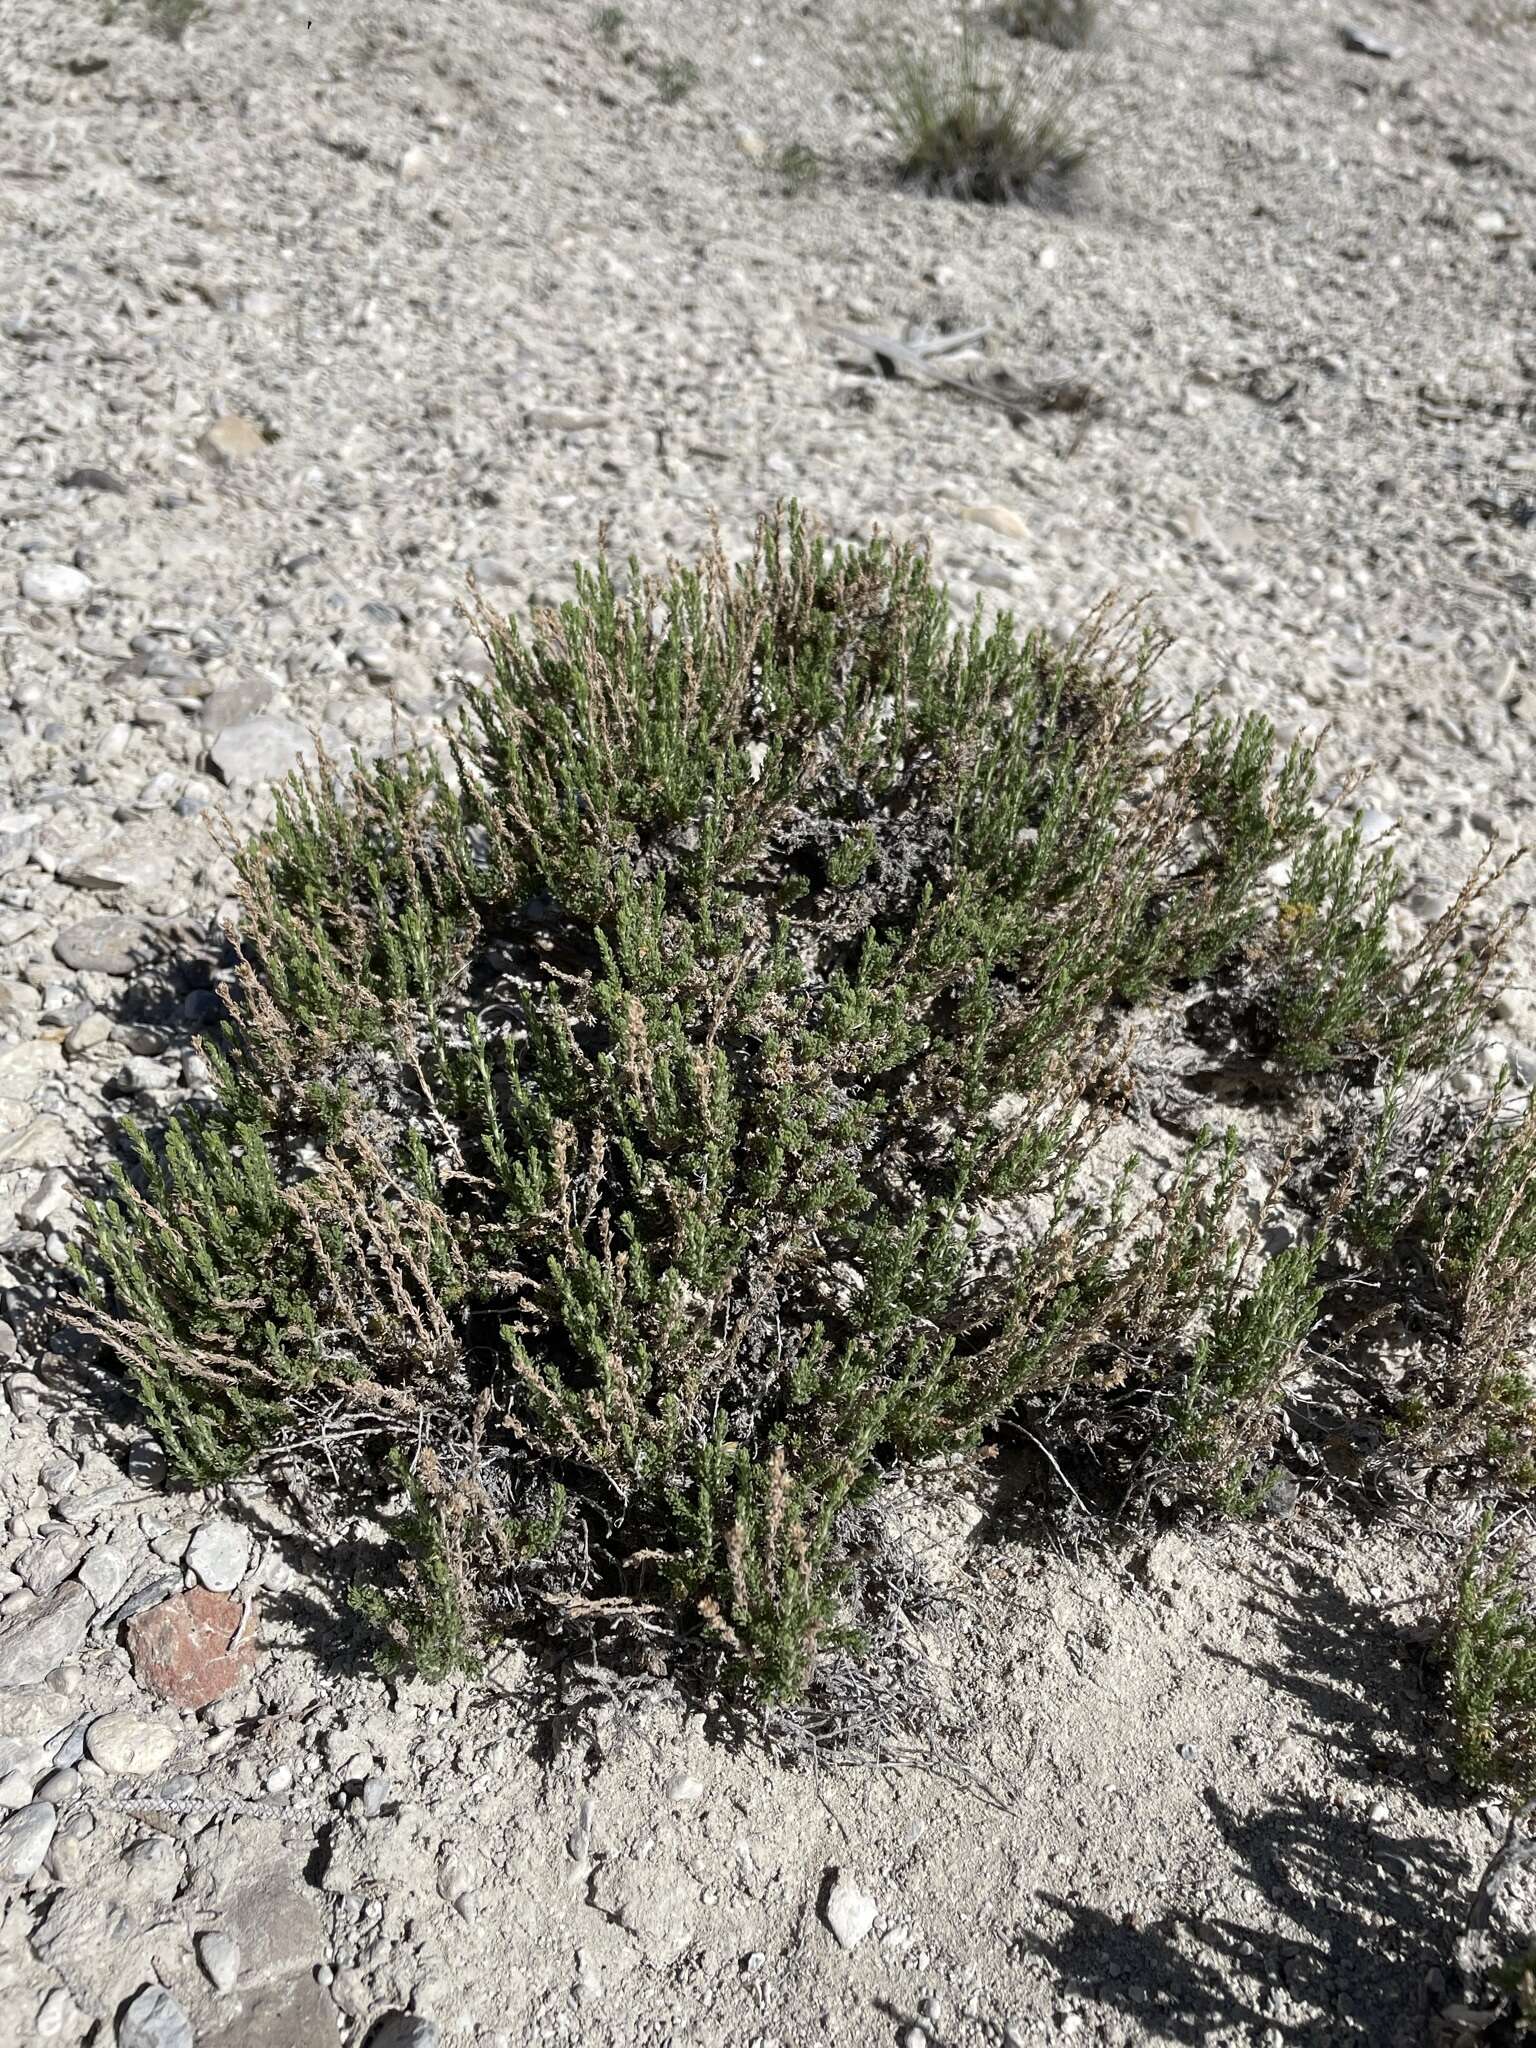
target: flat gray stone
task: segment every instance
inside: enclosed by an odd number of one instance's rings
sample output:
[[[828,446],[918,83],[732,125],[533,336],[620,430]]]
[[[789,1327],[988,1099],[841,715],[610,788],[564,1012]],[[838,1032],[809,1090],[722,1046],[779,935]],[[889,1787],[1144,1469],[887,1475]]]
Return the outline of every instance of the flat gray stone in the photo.
[[[40,1868],[53,1839],[56,1825],[56,1809],[50,1802],[38,1800],[15,1811],[0,1826],[0,1883],[15,1884],[25,1882]]]
[[[41,1598],[53,1593],[75,1571],[82,1554],[81,1542],[61,1531],[42,1537],[30,1547],[15,1567],[28,1589]]]
[[[398,2012],[385,2016],[368,2036],[368,2048],[437,2048],[439,2031],[435,2023],[422,2016]]]
[[[58,868],[58,879],[70,887],[110,894],[122,890],[149,892],[168,886],[175,876],[175,857],[162,838],[152,828],[126,831],[87,849]]]
[[[35,1608],[0,1631],[0,1688],[17,1688],[40,1684],[58,1665],[71,1659],[79,1651],[95,1613],[95,1603],[85,1587],[72,1580],[57,1588]]]
[[[150,952],[148,933],[139,921],[114,913],[103,913],[82,919],[65,929],[54,943],[54,955],[62,964],[81,972],[94,972],[125,978],[147,963]]]
[[[244,678],[213,689],[204,700],[199,716],[203,729],[215,737],[232,726],[266,713],[276,693],[272,684],[258,678]]]
[[[58,479],[58,487],[62,489],[87,491],[119,495],[126,495],[126,486],[116,475],[106,470],[91,466],[84,466],[71,471]]]
[[[201,2048],[337,2048],[336,2009],[329,1996],[308,1973],[251,1991],[242,1982],[238,2015],[216,2033],[203,2035]]]
[[[124,1063],[104,1086],[104,1093],[119,1097],[158,1093],[172,1086],[177,1077],[175,1071],[163,1063],[144,1056],[133,1056]]]
[[[279,1884],[273,1871],[258,1865],[223,1902],[223,1926],[240,1948],[242,1989],[308,1975],[327,1955],[327,1936],[317,1894],[307,1887]],[[253,1857],[261,1853],[253,1842],[250,1852]]]
[[[152,1985],[139,1992],[123,2012],[116,2029],[117,2048],[194,2048],[194,2036],[190,2021],[175,1998],[160,1985]]]
[[[103,1543],[91,1550],[79,1567],[78,1577],[100,1610],[107,1607],[127,1582],[134,1560],[127,1550]]]
[[[242,719],[221,729],[209,749],[209,764],[228,786],[275,783],[317,758],[315,743],[307,730],[293,721],[275,716],[259,715]]]
[[[250,1561],[251,1545],[250,1532],[235,1522],[219,1519],[201,1525],[191,1539],[184,1561],[208,1590],[224,1593],[232,1592],[244,1577]]]
[[[475,557],[469,566],[479,586],[486,589],[515,587],[522,581],[516,564],[507,558],[489,554]]]

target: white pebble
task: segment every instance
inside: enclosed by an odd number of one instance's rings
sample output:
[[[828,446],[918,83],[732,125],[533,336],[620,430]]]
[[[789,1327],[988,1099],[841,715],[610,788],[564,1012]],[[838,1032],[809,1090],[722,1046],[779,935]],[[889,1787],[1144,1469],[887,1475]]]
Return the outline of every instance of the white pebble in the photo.
[[[62,564],[33,562],[22,572],[21,589],[23,597],[34,603],[53,606],[72,607],[82,603],[93,588],[90,579],[76,568]]]
[[[199,1936],[197,1944],[198,1960],[210,1982],[218,1992],[227,1993],[233,1989],[239,1975],[240,1951],[237,1942],[229,1935],[221,1931],[211,1931]]]
[[[241,1582],[249,1565],[251,1542],[249,1531],[229,1520],[215,1520],[202,1524],[194,1533],[185,1553],[185,1563],[209,1590],[224,1593],[232,1592]]]
[[[112,1713],[98,1718],[87,1731],[86,1744],[91,1759],[103,1769],[116,1775],[146,1775],[158,1769],[169,1760],[177,1745],[177,1732],[165,1723],[147,1721],[126,1713]]]
[[[828,1898],[825,1915],[827,1924],[842,1948],[851,1951],[867,1936],[873,1926],[877,1910],[875,1901],[861,1890],[846,1873],[837,1872]]]

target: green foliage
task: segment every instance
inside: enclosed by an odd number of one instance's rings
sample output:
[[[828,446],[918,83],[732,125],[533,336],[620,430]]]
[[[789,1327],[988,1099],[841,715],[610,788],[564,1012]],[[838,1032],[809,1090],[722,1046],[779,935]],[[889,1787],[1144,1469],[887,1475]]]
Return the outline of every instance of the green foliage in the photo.
[[[1403,893],[1404,875],[1389,849],[1364,852],[1359,822],[1336,839],[1320,831],[1310,835],[1296,861],[1279,920],[1279,939],[1272,971],[1274,1036],[1279,1053],[1304,1072],[1320,1072],[1345,1059],[1366,1054],[1418,1068],[1443,1067],[1457,1060],[1480,1013],[1487,963],[1458,947],[1459,921],[1447,918],[1406,959],[1394,960],[1388,939],[1390,912]]]
[[[1040,40],[1064,49],[1083,47],[1094,39],[1098,24],[1098,0],[1004,0],[998,16],[1002,26],[1012,35]]]
[[[446,1486],[430,1452],[419,1471],[412,1472],[398,1448],[389,1457],[386,1472],[405,1498],[399,1511],[384,1522],[403,1552],[397,1585],[390,1590],[371,1582],[352,1585],[348,1604],[377,1633],[376,1659],[385,1670],[417,1674],[430,1680],[477,1669],[473,1604],[465,1579],[464,1555],[483,1533],[467,1520],[463,1502]]]
[[[1263,83],[1275,74],[1287,72],[1295,61],[1294,49],[1281,38],[1272,38],[1268,45],[1251,45],[1248,76]]]
[[[208,9],[204,0],[141,0],[145,23],[153,34],[170,43],[179,44],[194,23],[207,17]],[[103,0],[103,22],[109,26],[121,12],[124,0]]]
[[[1396,1422],[1421,1453],[1441,1460],[1472,1459],[1522,1493],[1536,1487],[1536,1400],[1530,1365],[1536,1346],[1536,1106],[1512,1119],[1506,1112],[1507,1075],[1478,1116],[1408,1099],[1402,1062],[1389,1082],[1367,1153],[1360,1189],[1346,1216],[1346,1234],[1356,1252],[1437,1341],[1430,1364],[1399,1405]]]
[[[1514,2027],[1516,2040],[1536,2037],[1536,1950],[1521,1953],[1507,1959],[1498,1970],[1496,1981],[1508,2002],[1508,2023]],[[1536,14],[1530,18],[1536,23]]]
[[[1092,143],[1077,123],[1075,109],[1085,83],[1075,63],[1060,54],[997,66],[986,64],[969,23],[957,53],[937,58],[902,47],[881,49],[871,70],[854,81],[896,136],[900,177],[939,194],[991,204],[1038,197],[1061,188],[1084,164]]]
[[[1486,1513],[1457,1573],[1450,1610],[1442,1627],[1440,1647],[1451,1725],[1454,1763],[1465,1785],[1474,1792],[1501,1790],[1523,1800],[1536,1794],[1536,1611],[1521,1576],[1527,1560],[1512,1548],[1494,1565],[1487,1556],[1494,1516]]]
[[[821,174],[821,162],[815,150],[803,142],[795,141],[785,146],[777,159],[777,169],[790,195],[797,196],[812,191],[819,182]]]
[[[609,48],[616,47],[626,18],[623,9],[616,5],[605,5],[596,10],[592,18],[593,31]]]
[[[1288,1380],[1316,1321],[1325,1291],[1316,1278],[1327,1240],[1319,1233],[1308,1245],[1285,1248],[1265,1263],[1249,1293],[1238,1294],[1240,1262],[1231,1263],[1225,1288],[1196,1347],[1188,1376],[1179,1393],[1162,1458],[1176,1470],[1181,1466],[1200,1474],[1213,1498],[1230,1513],[1248,1513],[1261,1504],[1270,1482],[1255,1479],[1255,1464],[1277,1425]]]
[[[696,64],[689,58],[668,57],[661,60],[651,73],[663,104],[675,104],[698,84],[701,74]]]
[[[794,505],[762,523],[752,561],[732,571],[717,542],[700,567],[617,596],[605,561],[532,628],[479,612],[491,668],[437,756],[410,754],[339,779],[329,764],[288,784],[272,828],[240,849],[240,963],[211,1112],[182,1113],[155,1145],[129,1132],[132,1169],[94,1214],[81,1317],[119,1356],[179,1471],[202,1480],[238,1471],[261,1447],[357,1436],[402,1456],[409,1595],[390,1610],[430,1669],[469,1655],[483,1627],[596,1582],[616,1600],[668,1606],[761,1699],[801,1691],[827,1645],[851,1641],[853,1518],[895,1467],[972,1450],[1011,1411],[1071,1432],[1070,1458],[1152,1469],[1162,1490],[1246,1504],[1314,1310],[1322,1233],[1249,1280],[1229,1241],[1239,1153],[1197,1142],[1170,1194],[1133,1214],[1128,1176],[1103,1189],[1094,1161],[1126,1092],[1124,1014],[1212,976],[1259,1010],[1287,933],[1267,871],[1318,846],[1311,751],[1197,708],[1180,736],[1159,734],[1148,696],[1163,637],[1105,604],[1064,647],[1007,619],[955,634],[919,547],[826,550]],[[1315,1042],[1339,1043],[1340,947],[1288,955]],[[1356,1016],[1374,984],[1351,967]]]

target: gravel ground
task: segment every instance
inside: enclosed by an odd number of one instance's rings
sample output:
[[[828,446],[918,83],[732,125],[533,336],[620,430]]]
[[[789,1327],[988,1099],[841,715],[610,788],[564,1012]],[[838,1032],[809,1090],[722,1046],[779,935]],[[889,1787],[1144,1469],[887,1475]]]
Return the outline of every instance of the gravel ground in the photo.
[[[467,1688],[388,1685],[359,1666],[335,1608],[336,1560],[365,1535],[297,1485],[250,1482],[221,1499],[172,1490],[134,1418],[56,1350],[50,1290],[122,1110],[154,1115],[198,1090],[230,870],[210,824],[259,825],[277,777],[323,737],[338,752],[434,729],[480,661],[457,607],[470,573],[503,609],[563,596],[606,521],[610,554],[655,570],[704,546],[712,509],[734,551],[777,496],[797,495],[837,537],[926,534],[957,602],[1069,628],[1110,588],[1142,595],[1179,638],[1160,674],[1175,700],[1208,688],[1296,733],[1327,721],[1330,776],[1373,762],[1373,830],[1401,823],[1409,937],[1493,846],[1529,836],[1536,734],[1536,33],[1442,0],[1374,0],[1368,21],[1296,0],[1281,24],[1260,0],[1147,0],[1110,18],[1088,107],[1100,138],[1081,198],[1064,212],[973,208],[896,189],[877,124],[848,86],[850,4],[697,10],[633,0],[610,48],[577,0],[219,6],[177,46],[149,32],[144,9],[6,0],[0,33],[0,1232],[0,2038],[147,2048],[520,2043],[1392,2043],[1421,2039],[1464,1904],[1504,1822],[1451,1796],[1414,1647],[1450,1539],[1430,1525],[1360,1529],[1307,1504],[1279,1528],[1061,1555],[1010,1537],[1006,1470],[981,1495],[910,1503],[940,1603],[926,1640],[944,1740],[883,1768],[789,1769],[718,1742],[667,1698],[568,1671],[562,1718],[536,1729],[520,1654]],[[1087,384],[1092,407],[1010,417],[974,394],[876,369],[856,331],[989,330],[952,368]],[[1491,1042],[1452,1085],[1475,1098],[1505,1057],[1536,1073],[1536,954],[1525,942]],[[772,167],[791,141],[820,157],[820,184],[795,196]],[[937,33],[954,7],[887,7]],[[665,63],[687,57],[698,79],[669,99]]]

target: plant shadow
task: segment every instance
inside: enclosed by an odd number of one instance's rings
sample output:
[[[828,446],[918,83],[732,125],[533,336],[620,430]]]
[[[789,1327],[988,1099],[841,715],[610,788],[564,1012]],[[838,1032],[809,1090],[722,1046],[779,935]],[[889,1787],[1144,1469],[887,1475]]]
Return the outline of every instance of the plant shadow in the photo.
[[[1055,1972],[1061,1985],[1131,2018],[1146,2038],[1201,2043],[1243,2029],[1268,2042],[1419,2042],[1429,2009],[1427,1977],[1452,1950],[1471,1883],[1464,1859],[1424,1818],[1452,1812],[1456,1801],[1426,1778],[1419,1756],[1430,1717],[1410,1632],[1315,1568],[1292,1559],[1290,1575],[1249,1572],[1257,1610],[1272,1626],[1282,1652],[1257,1664],[1210,1644],[1206,1656],[1243,1671],[1298,1707],[1290,1738],[1300,1743],[1294,1782],[1280,1797],[1245,1805],[1209,1787],[1202,1802],[1222,1849],[1216,1866],[1229,1873],[1198,1909],[1123,1921],[1084,1901],[1042,1893],[1038,1901],[1060,1924],[1023,1940]],[[1369,1820],[1383,1805],[1399,1809],[1391,1819]],[[1336,1797],[1341,1782],[1355,1791],[1347,1804]]]

